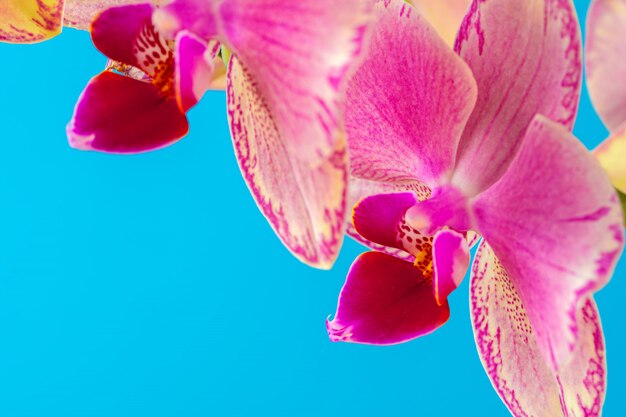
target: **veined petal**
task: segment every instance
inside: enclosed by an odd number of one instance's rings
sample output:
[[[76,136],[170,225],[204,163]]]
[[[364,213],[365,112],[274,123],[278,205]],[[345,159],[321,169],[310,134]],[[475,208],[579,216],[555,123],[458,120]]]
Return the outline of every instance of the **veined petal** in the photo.
[[[351,172],[354,176],[375,181],[392,181],[417,180],[432,188],[440,183],[447,182],[454,168],[458,141],[475,102],[476,86],[468,67],[444,42],[418,12],[402,0],[392,0],[377,4],[374,29],[364,61],[349,82],[346,101],[345,121],[350,149]]]
[[[349,184],[349,201],[348,206],[353,208],[362,200],[368,197],[381,194],[389,194],[407,192],[413,193],[420,201],[430,197],[430,189],[424,185],[416,181],[410,182],[400,182],[394,183],[370,181],[352,177]],[[416,257],[402,249],[382,245],[366,238],[357,232],[353,225],[352,218],[348,223],[347,234],[360,243],[374,250],[392,255],[400,259],[413,263]]]
[[[79,99],[72,119],[67,128],[70,145],[75,148],[83,150],[93,150],[111,153],[137,153],[164,147],[178,140],[188,132],[188,125],[185,115],[180,109],[174,97],[164,97],[159,89],[154,85],[109,71],[105,71],[91,80]]]
[[[236,155],[244,178],[260,209],[267,218],[273,229],[291,252],[302,261],[316,267],[329,268],[334,261],[341,246],[346,224],[346,211],[348,170],[345,140],[340,136],[334,153],[319,166],[310,166],[297,159],[287,144],[289,140],[277,124],[255,78],[236,57],[232,57],[229,64],[227,92],[229,121]]]
[[[464,235],[449,229],[438,232],[435,236],[433,246],[433,262],[434,266],[433,281],[433,287],[435,299],[439,305],[443,305],[448,296],[459,286],[465,276],[469,266],[470,260],[469,246],[466,238]]]
[[[581,330],[576,321],[576,312],[582,302],[609,280],[624,246],[624,219],[617,194],[597,161],[565,127],[542,116],[537,116],[531,124],[525,137],[521,149],[505,174],[498,182],[476,198],[474,208],[478,231],[492,247],[518,292],[536,336],[538,348],[547,363],[554,369],[568,362],[580,338]]]
[[[614,131],[626,122],[626,83],[620,80],[626,80],[626,21],[626,0],[592,0],[587,18],[586,59],[587,83],[590,95],[595,108],[609,130]]]
[[[212,63],[219,50],[219,44],[209,45],[199,38],[187,31],[180,31],[176,37],[175,72],[175,80],[176,96],[181,109],[186,112],[198,102],[210,87],[213,80],[213,75],[214,69]]]
[[[340,137],[340,114],[342,83],[352,62],[360,51],[371,10],[371,0],[338,1],[334,0],[235,0],[226,1],[210,0],[175,0],[158,11],[155,18],[156,24],[166,32],[187,29],[206,39],[217,38],[226,45],[254,77],[257,87],[290,152],[296,157],[312,165],[318,164],[334,153]]]
[[[65,0],[65,9],[63,17],[63,25],[82,30],[89,30],[91,23],[98,14],[108,8],[119,6],[139,4],[146,4],[150,2],[149,0]]]
[[[545,362],[541,349],[537,342],[537,335],[529,317],[525,302],[512,279],[507,273],[488,244],[483,242],[479,248],[473,268],[471,282],[471,316],[477,348],[484,367],[494,387],[503,401],[515,417],[539,416],[562,417],[600,417],[606,389],[606,364],[604,339],[599,314],[592,298],[582,299],[572,314],[578,334],[577,340],[572,349],[572,361],[555,370]]]
[[[621,128],[616,130],[614,134],[597,148],[593,151],[595,155],[608,174],[615,187],[623,193],[626,193],[626,122]]]
[[[409,0],[408,2],[418,9],[421,14],[429,21],[448,45],[453,46],[456,36],[462,21],[469,6],[472,0]]]
[[[149,4],[134,5],[109,8],[97,16],[91,28],[91,33],[94,44],[101,52],[111,59],[139,68],[153,78],[155,83],[165,85],[173,84],[174,76],[173,53],[166,40],[152,23],[153,7]]]
[[[471,195],[477,194],[498,180],[505,171],[519,148],[527,128],[535,114],[541,113],[571,129],[577,112],[581,85],[582,56],[580,31],[574,6],[570,0],[507,0],[489,1],[475,0],[464,20],[456,42],[455,48],[471,68],[478,84],[478,101],[465,130],[459,146],[458,161],[454,182]]]
[[[345,284],[340,294],[336,313],[333,321],[327,321],[327,328],[332,341],[339,341],[383,345],[401,343],[431,333],[447,321],[450,313],[447,301],[441,307],[436,303],[431,285],[411,263],[405,262],[392,256],[376,252],[370,252],[361,255],[352,265]]]
[[[17,43],[33,43],[43,41],[58,35],[61,31],[64,0],[4,0],[0,5],[0,42]]]

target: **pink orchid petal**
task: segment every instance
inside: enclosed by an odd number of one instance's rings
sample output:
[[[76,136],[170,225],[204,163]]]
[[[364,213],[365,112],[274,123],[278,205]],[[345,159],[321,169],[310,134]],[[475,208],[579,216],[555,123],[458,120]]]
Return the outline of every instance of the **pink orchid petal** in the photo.
[[[126,6],[110,8],[100,14],[93,23],[91,33],[94,44],[101,52],[111,59],[139,68],[157,81],[166,83],[173,79],[173,53],[166,40],[155,28],[152,22],[153,7],[149,4]]]
[[[89,30],[91,23],[98,14],[108,8],[120,6],[140,4],[146,4],[150,2],[146,0],[65,0],[65,8],[63,18],[63,25],[82,30]]]
[[[112,153],[137,153],[164,147],[183,137],[188,131],[187,119],[174,98],[165,98],[159,89],[152,84],[140,81],[108,71],[105,71],[91,80],[79,99],[72,119],[67,129],[70,145],[75,148],[85,150],[94,150]]]
[[[578,334],[577,342],[572,349],[572,361],[555,370],[545,362],[543,353],[536,340],[537,335],[529,317],[527,306],[511,277],[506,272],[490,247],[484,241],[479,248],[473,268],[471,283],[471,316],[477,348],[486,371],[494,387],[503,401],[515,417],[539,416],[562,417],[600,417],[606,389],[606,365],[604,340],[599,315],[593,299],[581,299],[578,307],[572,312]]]
[[[568,0],[510,0],[488,1],[474,0],[459,33],[455,48],[470,66],[478,84],[478,101],[459,146],[458,163],[454,181],[469,194],[475,195],[495,182],[504,173],[520,145],[528,125],[536,114],[540,113],[571,128],[576,117],[581,85],[581,42],[579,25],[573,4]]]
[[[614,131],[626,122],[626,83],[620,80],[626,80],[626,21],[626,0],[592,0],[587,19],[586,59],[587,83],[590,95],[595,108],[609,130]]]
[[[63,0],[3,0],[0,4],[0,42],[19,43],[33,43],[43,41],[58,35],[61,31],[62,26]]]
[[[626,193],[626,123],[620,128],[615,130],[614,134],[593,151],[595,155],[602,166],[608,174],[614,186],[623,193]]]
[[[179,104],[184,111],[188,110],[196,104],[210,87],[213,80],[213,69],[212,62],[216,55],[220,45],[215,45],[212,49],[204,41],[187,31],[180,31],[176,37],[175,72],[175,80],[176,94]]]
[[[456,36],[462,21],[469,6],[472,0],[408,0],[429,22],[436,29],[438,33],[445,41],[448,45],[453,46]]]
[[[408,192],[403,193],[385,194],[375,195],[365,198],[355,205],[353,209],[353,224],[357,232],[366,239],[384,246],[405,250],[402,237],[407,233],[411,236],[407,237],[412,240],[418,232],[411,230],[409,226],[405,224],[404,219],[407,210],[413,206],[419,201],[414,193]]]
[[[413,8],[401,0],[377,3],[374,29],[364,61],[349,82],[346,102],[345,121],[350,149],[351,171],[354,176],[370,180],[387,181],[418,180],[431,187],[445,181],[451,174],[454,167],[458,141],[475,102],[476,87],[470,70]],[[396,50],[402,53],[389,53]]]
[[[263,95],[259,90],[259,84],[236,57],[232,57],[229,66],[227,91],[229,120],[236,154],[243,176],[259,207],[283,242],[294,255],[304,262],[320,268],[329,268],[334,261],[341,246],[346,225],[347,181],[347,157],[344,140],[338,143],[334,154],[320,165],[312,167],[297,160],[286,144],[288,140],[278,126]]]
[[[470,260],[470,255],[468,243],[465,236],[452,230],[448,229],[438,232],[434,239],[433,246],[433,262],[434,266],[433,283],[433,288],[435,299],[439,305],[443,305],[449,296],[460,284],[465,276],[469,266]]]
[[[538,347],[546,361],[555,369],[569,360],[580,336],[580,331],[575,320],[575,314],[580,303],[609,280],[624,245],[624,222],[619,200],[605,173],[595,159],[565,127],[542,116],[537,116],[531,124],[519,152],[506,173],[497,183],[476,198],[474,209],[478,230],[494,250],[518,291],[536,335]]]
[[[155,18],[157,25],[165,31],[187,29],[206,39],[218,37],[248,69],[256,80],[257,87],[283,136],[288,150],[301,160],[311,164],[317,164],[333,153],[341,136],[339,114],[342,82],[349,67],[360,50],[371,9],[371,0],[337,1],[333,0],[245,0],[176,0],[159,10]]]
[[[431,283],[422,276],[420,271],[411,264],[398,259],[392,256],[376,252],[370,252],[360,255],[352,266],[340,295],[337,309],[334,319],[327,322],[327,329],[332,341],[340,341],[384,345],[404,342],[432,332],[441,326],[448,320],[450,312],[447,302],[439,307],[434,298]]]
[[[362,200],[368,197],[380,194],[389,194],[405,192],[411,192],[415,194],[418,200],[425,200],[430,194],[430,189],[424,185],[416,181],[410,182],[400,182],[394,183],[370,181],[352,177],[349,184],[349,201],[348,206],[353,208]],[[412,263],[415,261],[415,256],[401,249],[385,246],[370,240],[364,237],[355,230],[351,219],[348,223],[347,234],[355,240],[371,249],[388,254]]]

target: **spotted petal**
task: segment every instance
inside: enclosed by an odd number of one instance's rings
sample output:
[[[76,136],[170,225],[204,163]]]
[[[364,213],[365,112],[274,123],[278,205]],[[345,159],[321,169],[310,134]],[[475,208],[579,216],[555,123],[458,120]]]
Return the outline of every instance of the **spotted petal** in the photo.
[[[63,17],[63,25],[82,30],[89,30],[91,24],[97,15],[106,9],[119,6],[139,4],[146,4],[150,2],[146,0],[65,0],[65,9]]]
[[[243,176],[259,207],[287,248],[302,261],[316,267],[329,268],[335,260],[343,239],[346,224],[347,180],[347,158],[344,140],[340,140],[333,154],[322,164],[312,167],[299,161],[286,145],[287,140],[274,119],[255,78],[241,63],[238,58],[233,57],[229,63],[227,93],[229,121],[236,154]]]
[[[592,0],[587,19],[586,59],[587,83],[590,95],[595,108],[606,125],[612,131],[618,129],[626,120],[626,83],[622,81],[626,79],[626,28],[626,0]]]
[[[0,42],[19,43],[33,43],[43,41],[53,37],[60,33],[62,26],[63,0],[3,0],[0,4]]]
[[[414,5],[418,10],[433,26],[448,45],[453,45],[458,31],[462,21],[468,8],[472,0],[410,0],[408,2]]]
[[[474,0],[464,20],[456,42],[455,48],[471,68],[478,84],[478,100],[459,146],[458,163],[454,181],[470,195],[477,194],[495,182],[506,170],[519,147],[528,126],[535,114],[540,113],[570,128],[574,123],[580,95],[582,58],[580,31],[575,10],[571,0],[506,0],[490,1]]]
[[[337,309],[334,319],[326,322],[331,341],[340,341],[384,345],[404,342],[430,333],[440,327],[448,320],[450,312],[447,301],[440,307],[435,300],[430,281],[424,278],[420,271],[411,264],[389,255],[376,252],[370,252],[361,255],[352,266],[340,295]]]
[[[338,1],[334,0],[234,0],[227,1],[211,0],[175,0],[155,14],[155,21],[162,30],[169,32],[186,29],[205,39],[217,38],[226,45],[254,77],[257,89],[278,129],[289,152],[299,159],[313,165],[319,163],[335,152],[337,145],[341,140],[339,113],[343,80],[349,67],[361,48],[371,6],[371,0]]]
[[[626,122],[621,128],[616,130],[614,134],[597,148],[594,152],[600,163],[609,175],[615,187],[623,193],[626,193]]]
[[[565,127],[542,116],[537,116],[528,130],[519,153],[504,176],[494,185],[475,199],[474,208],[478,230],[493,249],[517,291],[524,306],[536,337],[538,348],[546,362],[554,369],[568,362],[582,334],[576,320],[576,313],[581,303],[609,280],[624,246],[623,215],[618,198],[605,173],[595,159]]]
[[[572,360],[556,371],[546,363],[537,340],[537,333],[529,317],[528,308],[517,287],[488,244],[482,243],[477,253],[471,279],[471,314],[476,344],[484,367],[494,387],[503,401],[515,417],[539,416],[562,417],[600,417],[606,389],[606,364],[604,339],[597,307],[591,298],[580,299],[580,304],[571,312],[578,334],[578,338],[572,349]]]
[[[350,147],[351,171],[354,176],[365,179],[385,182],[418,180],[430,187],[446,181],[454,168],[458,140],[475,103],[476,87],[469,69],[453,52],[436,33],[434,29],[412,7],[401,0],[377,3],[374,29],[364,61],[349,82],[346,101],[345,122]]]

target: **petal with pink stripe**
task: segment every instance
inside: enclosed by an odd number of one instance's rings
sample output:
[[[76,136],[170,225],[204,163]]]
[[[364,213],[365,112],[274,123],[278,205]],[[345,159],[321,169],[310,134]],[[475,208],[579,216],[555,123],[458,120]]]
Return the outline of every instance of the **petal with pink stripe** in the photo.
[[[571,0],[502,0],[494,1],[474,0],[458,35],[455,48],[471,68],[478,84],[478,101],[461,139],[454,182],[471,195],[477,194],[498,180],[507,169],[515,153],[519,148],[527,128],[535,114],[540,113],[570,128],[574,125],[580,94],[582,66],[581,36],[577,16]]]
[[[260,209],[267,218],[272,227],[288,249],[303,262],[319,268],[329,268],[333,263],[341,246],[346,224],[347,182],[347,156],[344,141],[340,138],[333,154],[319,165],[313,166],[303,163],[290,151],[287,138],[274,117],[256,79],[236,57],[232,57],[229,64],[227,90],[228,114],[235,151],[243,176]]]
[[[587,84],[593,104],[603,121],[611,131],[617,130],[626,120],[626,81],[626,49],[626,0],[592,0],[587,19],[586,58]]]
[[[494,387],[514,417],[544,416],[557,417],[600,417],[606,389],[606,358],[604,339],[598,310],[592,298],[582,298],[572,313],[579,336],[572,348],[571,361],[555,370],[545,362],[543,353],[537,341],[537,333],[530,320],[527,307],[511,276],[506,271],[490,247],[484,242],[479,248],[473,268],[471,280],[471,317],[477,348],[484,367]]]
[[[565,127],[539,115],[531,124],[518,154],[505,175],[493,186],[477,197],[473,205],[478,230],[491,247],[506,270],[523,303],[537,341],[537,346],[546,361],[554,370],[570,360],[581,335],[576,320],[576,312],[581,303],[604,285],[610,278],[624,246],[624,220],[619,200],[604,171],[595,159]]]
[[[63,0],[3,0],[0,4],[0,42],[17,43],[33,43],[43,41],[51,38],[59,34],[62,28],[62,17],[64,4]]]

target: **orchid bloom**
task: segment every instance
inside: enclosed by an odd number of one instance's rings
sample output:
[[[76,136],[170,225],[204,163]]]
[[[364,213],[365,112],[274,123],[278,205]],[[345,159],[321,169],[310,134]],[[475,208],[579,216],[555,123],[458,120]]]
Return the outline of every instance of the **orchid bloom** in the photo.
[[[91,22],[98,13],[109,7],[116,6],[141,3],[146,0],[4,0],[0,6],[0,42],[19,43],[31,43],[40,42],[51,38],[59,34],[63,25],[87,31]]]
[[[211,83],[213,71],[211,63],[217,55],[220,46],[215,43],[210,45],[197,38],[193,34],[183,31],[173,40],[165,38],[155,28],[152,22],[153,8],[149,3],[109,8],[100,14],[92,24],[91,32],[94,45],[111,59],[109,67],[91,80],[79,99],[74,115],[67,129],[70,145],[81,150],[94,150],[113,153],[135,153],[159,148],[169,145],[183,137],[188,132],[188,124],[185,113],[198,102]]]
[[[606,364],[600,319],[592,295],[609,280],[624,245],[623,215],[617,196],[600,164],[571,133],[580,92],[581,43],[572,2],[552,0],[474,0],[464,19],[453,52],[420,14],[402,0],[388,0],[377,3],[375,29],[363,63],[348,84],[345,120],[355,187],[369,194],[353,208],[354,231],[380,251],[362,254],[352,265],[340,295],[335,318],[326,322],[331,340],[385,345],[403,342],[430,333],[447,321],[450,313],[447,296],[460,285],[470,264],[470,249],[477,233],[483,238],[473,263],[471,278],[471,312],[476,344],[485,369],[500,397],[515,416],[599,416],[605,393]]]
[[[621,192],[625,208],[626,205],[626,85],[618,80],[626,80],[626,46],[623,41],[626,36],[626,0],[593,0],[590,6],[587,23],[586,57],[587,83],[593,104],[601,118],[610,132],[610,137],[596,149],[595,153],[603,167],[607,170],[616,188]]]
[[[348,169],[341,114],[345,78],[354,60],[360,52],[370,18],[372,6],[371,0],[334,1],[330,0],[174,0],[158,9],[153,18],[156,28],[167,38],[173,38],[181,31],[188,31],[206,42],[213,40],[220,42],[225,56],[231,53],[227,73],[227,95],[228,115],[235,151],[243,176],[259,207],[279,237],[297,258],[310,265],[328,269],[334,261],[340,248],[345,230]]]

